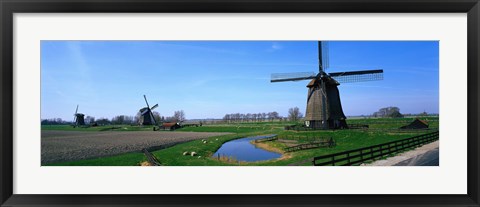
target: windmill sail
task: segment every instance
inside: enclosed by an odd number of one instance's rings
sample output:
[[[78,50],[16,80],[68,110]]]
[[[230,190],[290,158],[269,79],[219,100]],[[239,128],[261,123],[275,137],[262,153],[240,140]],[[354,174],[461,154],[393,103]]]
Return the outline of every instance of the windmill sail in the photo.
[[[329,46],[328,42],[323,41],[319,41],[318,43],[319,67],[319,71],[321,74],[322,70],[324,73],[328,67],[329,69]]]
[[[77,104],[76,110],[74,114],[74,121],[76,127],[77,125],[77,119],[78,109],[79,105]]]
[[[383,80],[383,70],[379,69],[380,70],[369,70],[355,71],[343,72],[329,73],[329,75],[337,81],[341,83],[348,83],[357,82],[370,81]]]
[[[275,73],[271,75],[271,82],[277,82],[294,81],[307,80],[311,79],[316,78],[316,74],[312,72],[299,72],[297,73]]]

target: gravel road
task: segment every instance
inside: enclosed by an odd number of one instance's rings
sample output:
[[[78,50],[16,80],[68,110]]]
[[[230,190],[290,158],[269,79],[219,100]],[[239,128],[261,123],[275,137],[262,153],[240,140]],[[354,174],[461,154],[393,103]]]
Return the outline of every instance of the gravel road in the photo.
[[[108,156],[130,152],[140,151],[144,148],[155,148],[159,149],[168,147],[180,143],[215,136],[223,135],[228,133],[187,132],[153,131],[103,132],[62,131],[44,130],[41,136],[41,163],[44,164],[67,161],[70,161]]]

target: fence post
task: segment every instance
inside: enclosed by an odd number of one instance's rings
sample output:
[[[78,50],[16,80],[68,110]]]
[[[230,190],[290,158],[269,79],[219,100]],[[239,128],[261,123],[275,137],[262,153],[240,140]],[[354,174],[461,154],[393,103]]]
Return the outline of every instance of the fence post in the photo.
[[[381,158],[383,156],[383,152],[382,145],[380,145],[380,153],[379,157]]]
[[[350,156],[350,152],[347,153],[347,158],[348,162],[347,165],[350,166],[351,164]]]
[[[370,157],[373,161],[374,158],[373,147],[370,148],[371,157]]]

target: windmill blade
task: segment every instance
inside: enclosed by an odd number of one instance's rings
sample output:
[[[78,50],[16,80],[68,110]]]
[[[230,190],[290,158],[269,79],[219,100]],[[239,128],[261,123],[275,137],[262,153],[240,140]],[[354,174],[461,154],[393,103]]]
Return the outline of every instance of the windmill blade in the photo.
[[[321,53],[319,51],[319,54],[321,54],[321,65],[323,71],[326,71],[329,67],[329,42],[327,42],[323,41],[319,47],[321,47]]]
[[[158,104],[154,104],[156,105],[152,106],[151,110],[152,110],[158,107]]]
[[[271,75],[271,82],[276,82],[295,81],[306,80],[316,78],[316,74],[312,72],[300,72],[296,73],[275,73]]]
[[[319,72],[321,75],[324,70],[323,57],[323,53],[322,48],[323,50],[322,41],[318,41],[318,54],[319,68]]]
[[[147,100],[146,95],[144,95],[144,97],[147,107],[150,108],[148,103]]]
[[[147,110],[150,112],[151,120],[153,120],[155,126],[156,124],[157,126],[157,123],[154,116],[152,111],[151,110]]]
[[[144,110],[141,112],[141,115],[146,115],[144,114],[149,113],[150,110],[148,108]]]
[[[75,114],[77,114],[79,105],[77,103],[77,105],[76,109]]]
[[[383,80],[383,72],[382,68],[377,70],[371,70],[353,71],[343,72],[329,73],[329,75],[337,81],[341,83],[346,83],[359,82],[370,81]]]

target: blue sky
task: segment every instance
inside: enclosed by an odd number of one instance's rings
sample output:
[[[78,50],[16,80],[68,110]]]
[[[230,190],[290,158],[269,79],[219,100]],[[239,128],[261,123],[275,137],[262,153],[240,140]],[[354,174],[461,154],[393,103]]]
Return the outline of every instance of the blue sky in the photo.
[[[165,116],[172,116],[174,111],[184,110],[187,119],[206,118],[221,118],[228,113],[253,113],[277,111],[281,115],[286,116],[289,108],[298,107],[305,114],[308,81],[270,83],[271,73],[308,72],[318,72],[317,41],[41,41],[41,119],[54,118],[72,120],[76,105],[80,105],[79,112],[98,118],[111,118],[116,115],[135,115],[139,109],[145,106],[143,95],[147,96],[150,105],[158,103],[159,107],[154,110]],[[372,114],[380,108],[390,106],[396,106],[400,108],[401,113],[439,113],[439,46],[437,41],[333,41],[329,43],[330,67],[326,72],[334,72],[370,69],[384,69],[384,80],[367,82],[343,83],[339,87],[344,112],[348,116]]]

